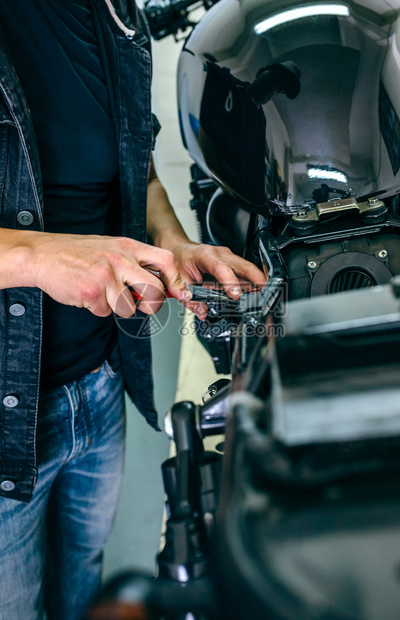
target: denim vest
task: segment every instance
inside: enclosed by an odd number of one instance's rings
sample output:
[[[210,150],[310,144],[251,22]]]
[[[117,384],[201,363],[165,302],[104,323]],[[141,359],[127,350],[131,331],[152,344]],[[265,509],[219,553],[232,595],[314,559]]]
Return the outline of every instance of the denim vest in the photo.
[[[146,241],[146,198],[150,156],[155,132],[150,99],[151,71],[151,57],[148,49],[149,37],[132,0],[115,0],[115,5],[111,5],[111,0],[91,0],[93,14],[109,90],[119,147],[120,178],[122,211],[122,235],[142,241]],[[42,291],[34,288],[13,288],[0,291],[0,495],[29,502],[37,479],[36,458],[36,432],[39,389],[42,330]],[[31,117],[14,69],[4,48],[0,45],[0,228],[43,231],[43,196],[38,152]],[[154,409],[150,342],[148,338],[136,337],[144,332],[142,322],[146,317],[120,320],[118,330],[124,377],[128,393],[151,426],[157,428],[157,415]]]

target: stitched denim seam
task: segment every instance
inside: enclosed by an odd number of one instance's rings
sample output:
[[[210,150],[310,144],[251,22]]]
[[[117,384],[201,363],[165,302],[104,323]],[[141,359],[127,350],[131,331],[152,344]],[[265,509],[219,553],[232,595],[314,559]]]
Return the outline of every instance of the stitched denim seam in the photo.
[[[75,410],[72,398],[69,390],[67,386],[63,384],[63,388],[67,396],[70,405],[71,411],[71,422],[72,442],[72,446],[70,454],[66,460],[66,464],[75,456],[74,452],[76,447],[75,430]]]

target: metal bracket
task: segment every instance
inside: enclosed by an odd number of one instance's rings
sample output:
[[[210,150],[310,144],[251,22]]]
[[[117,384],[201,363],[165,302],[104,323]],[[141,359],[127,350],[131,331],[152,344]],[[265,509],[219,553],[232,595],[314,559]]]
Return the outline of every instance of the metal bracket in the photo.
[[[297,223],[315,223],[319,222],[320,218],[326,215],[336,214],[353,210],[357,211],[361,215],[366,214],[371,215],[375,214],[379,215],[383,214],[386,210],[384,202],[376,198],[371,198],[364,202],[359,202],[354,198],[349,198],[345,199],[339,199],[327,202],[317,204],[315,208],[308,210],[301,210],[292,216],[292,220]]]

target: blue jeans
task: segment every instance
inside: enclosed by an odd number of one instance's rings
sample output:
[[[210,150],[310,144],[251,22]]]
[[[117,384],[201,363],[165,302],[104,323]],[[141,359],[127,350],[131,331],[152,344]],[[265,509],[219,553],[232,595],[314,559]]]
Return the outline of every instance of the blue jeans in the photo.
[[[79,381],[43,393],[40,399],[37,442],[38,468],[38,481],[30,504],[0,497],[0,620],[43,620],[45,607],[48,620],[80,620],[100,585],[103,549],[111,530],[120,489],[124,455],[125,413],[122,375],[105,362],[101,369],[89,374]]]

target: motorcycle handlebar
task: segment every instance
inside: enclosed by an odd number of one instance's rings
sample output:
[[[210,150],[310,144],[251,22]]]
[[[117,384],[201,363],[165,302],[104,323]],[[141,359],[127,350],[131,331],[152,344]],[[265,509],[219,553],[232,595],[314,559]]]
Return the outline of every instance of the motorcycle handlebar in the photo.
[[[207,10],[213,6],[218,0],[147,0],[144,5],[144,11],[147,18],[151,34],[155,40],[159,40],[173,34],[175,38],[179,31],[185,32],[188,28],[192,27],[196,24],[189,20],[189,12],[202,6]]]

